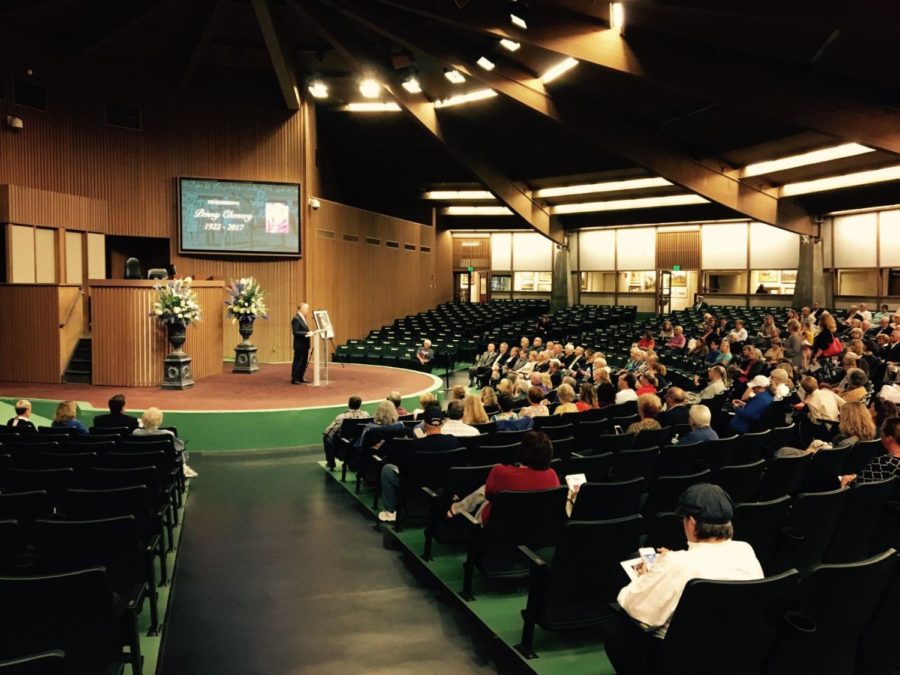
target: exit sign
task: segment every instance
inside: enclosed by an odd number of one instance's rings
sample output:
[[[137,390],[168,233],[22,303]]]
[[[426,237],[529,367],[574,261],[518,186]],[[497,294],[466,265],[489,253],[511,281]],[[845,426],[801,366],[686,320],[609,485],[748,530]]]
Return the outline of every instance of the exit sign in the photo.
[[[680,265],[673,265],[673,271],[680,271],[681,269]]]
[[[472,266],[468,266],[466,271],[470,273],[473,272],[475,268]]]

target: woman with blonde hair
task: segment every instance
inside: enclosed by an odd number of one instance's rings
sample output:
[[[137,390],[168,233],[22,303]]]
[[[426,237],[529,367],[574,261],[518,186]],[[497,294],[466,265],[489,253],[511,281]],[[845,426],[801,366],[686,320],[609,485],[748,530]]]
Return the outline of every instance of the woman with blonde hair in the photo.
[[[513,385],[511,381],[504,378],[499,381],[496,388],[496,392],[498,396],[504,394],[511,396],[514,396]]]
[[[159,436],[172,438],[175,449],[182,457],[182,467],[184,478],[195,478],[199,475],[188,464],[188,454],[184,452],[185,448],[184,442],[176,436],[174,432],[168,429],[164,429],[160,428],[163,422],[163,413],[159,408],[153,407],[149,407],[144,412],[140,419],[141,426],[133,430],[132,435],[145,436]],[[387,403],[393,407],[389,401],[384,401]]]
[[[871,440],[875,438],[876,426],[869,411],[863,402],[848,402],[841,407],[839,421],[839,433],[833,440],[833,445],[851,445],[860,441]]]
[[[557,390],[557,398],[559,404],[554,412],[554,415],[560,415],[568,413],[578,412],[578,408],[574,402],[575,396],[574,389],[568,384],[562,384]]]
[[[419,396],[419,408],[413,411],[413,419],[416,420],[422,415],[429,405],[433,405],[437,404],[436,396],[430,392],[426,392]]]
[[[496,393],[492,387],[488,386],[481,390],[481,401],[486,409],[491,408],[498,408],[498,401]]]
[[[467,390],[465,386],[461,385],[454,385],[451,390],[450,400],[457,400],[464,401],[467,395]]]
[[[51,426],[55,428],[65,428],[74,430],[75,433],[82,435],[88,434],[88,430],[83,423],[76,419],[77,409],[75,401],[71,400],[60,401],[57,407]]]
[[[464,400],[464,410],[462,422],[469,425],[489,423],[489,418],[479,395],[473,393],[466,396]]]
[[[828,357],[837,355],[836,349],[835,336],[837,332],[837,326],[834,317],[830,314],[826,312],[821,315],[819,320],[820,330],[816,336],[812,344],[813,349],[812,358],[815,360],[822,356]]]
[[[656,394],[643,394],[637,398],[637,408],[640,420],[629,425],[626,433],[635,433],[642,430],[649,429],[657,429],[661,428],[660,423],[655,419],[662,409],[662,402]]]

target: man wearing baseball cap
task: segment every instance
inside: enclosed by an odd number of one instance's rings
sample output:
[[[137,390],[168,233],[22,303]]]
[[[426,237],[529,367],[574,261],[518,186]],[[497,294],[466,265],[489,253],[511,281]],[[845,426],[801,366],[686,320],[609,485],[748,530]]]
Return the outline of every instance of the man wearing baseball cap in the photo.
[[[423,427],[426,435],[407,444],[408,450],[404,452],[402,456],[407,457],[416,452],[437,452],[449,450],[461,449],[463,445],[455,436],[442,433],[444,420],[443,413],[438,405],[433,404],[427,406],[423,414]],[[397,465],[393,463],[388,463],[381,470],[381,488],[384,508],[378,515],[378,519],[382,522],[392,522],[396,521],[397,494],[400,483],[400,471]]]
[[[683,525],[688,544],[688,550],[670,551],[659,548],[659,554],[649,570],[642,569],[637,578],[619,592],[617,602],[632,619],[655,629],[656,639],[663,639],[688,580],[697,578],[719,580],[754,580],[763,578],[764,573],[749,543],[733,540],[733,501],[720,486],[705,483],[691,486],[680,496],[677,510],[683,517]],[[640,672],[649,652],[661,645],[648,639],[622,616],[604,627],[606,652],[617,673]]]
[[[746,433],[751,430],[753,423],[762,420],[769,406],[773,400],[773,395],[769,389],[770,381],[768,377],[762,375],[758,375],[748,382],[748,389],[752,392],[748,401],[734,400],[733,404],[735,408],[735,413],[730,423],[731,429],[739,433]]]

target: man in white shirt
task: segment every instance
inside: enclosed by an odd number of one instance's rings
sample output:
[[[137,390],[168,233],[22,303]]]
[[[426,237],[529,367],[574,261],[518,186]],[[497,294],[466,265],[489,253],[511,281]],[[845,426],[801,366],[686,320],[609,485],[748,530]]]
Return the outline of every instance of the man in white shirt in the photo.
[[[630,401],[636,401],[638,397],[634,389],[635,383],[634,375],[630,373],[623,373],[618,379],[618,391],[615,398],[615,403],[616,405]]]
[[[460,437],[481,435],[478,429],[461,421],[464,413],[464,403],[459,400],[453,400],[448,404],[445,419],[442,428],[441,433]]]
[[[740,342],[742,343],[747,341],[748,337],[748,333],[742,320],[735,320],[735,328],[730,331],[728,335],[728,339],[730,343]]]
[[[756,580],[765,577],[762,568],[751,546],[745,542],[733,541],[733,502],[726,492],[716,485],[706,484],[693,485],[681,495],[677,511],[683,515],[683,525],[688,544],[688,550],[672,551],[662,549],[649,570],[643,564],[638,570],[638,577],[619,592],[617,602],[631,619],[656,630],[652,639],[632,627],[633,623],[625,617],[618,617],[604,626],[606,652],[617,673],[643,671],[642,665],[649,654],[662,645],[653,641],[663,639],[687,582],[693,579],[736,580]],[[720,621],[722,617],[709,617],[710,621]]]
[[[863,321],[871,323],[872,319],[872,314],[870,310],[868,310],[866,303],[861,303],[859,309],[858,314],[861,316]]]

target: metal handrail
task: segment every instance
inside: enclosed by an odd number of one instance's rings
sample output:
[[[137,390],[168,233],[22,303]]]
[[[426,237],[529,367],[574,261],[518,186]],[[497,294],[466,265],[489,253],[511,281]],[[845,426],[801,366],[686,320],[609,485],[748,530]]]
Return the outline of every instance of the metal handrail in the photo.
[[[84,288],[79,286],[79,291],[73,299],[67,311],[66,316],[63,322],[59,324],[59,328],[64,328],[68,323],[73,313],[77,303],[84,294]]]

